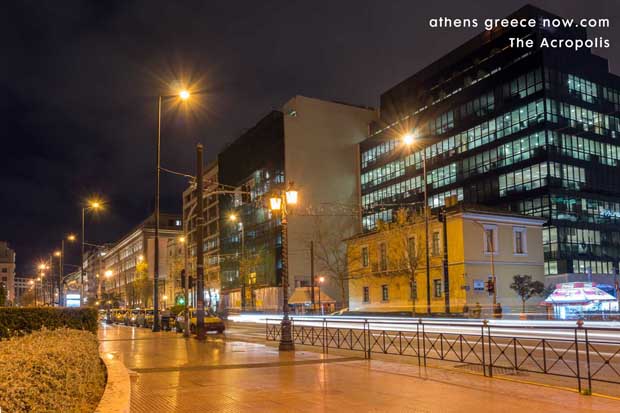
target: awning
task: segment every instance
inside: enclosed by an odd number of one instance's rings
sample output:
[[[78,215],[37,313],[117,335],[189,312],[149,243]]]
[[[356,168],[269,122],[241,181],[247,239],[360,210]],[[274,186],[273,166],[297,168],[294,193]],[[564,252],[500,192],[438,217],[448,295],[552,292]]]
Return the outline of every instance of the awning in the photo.
[[[311,298],[312,287],[297,287],[289,299],[289,304],[295,304],[312,305],[312,296]],[[332,298],[321,289],[320,292],[320,299],[321,303],[335,303],[335,300]],[[314,298],[315,304],[319,304],[319,288],[314,286]]]
[[[546,303],[559,304],[586,304],[597,301],[615,301],[616,298],[602,290],[596,287],[592,286],[574,287],[576,286],[568,287],[556,288],[545,300]]]

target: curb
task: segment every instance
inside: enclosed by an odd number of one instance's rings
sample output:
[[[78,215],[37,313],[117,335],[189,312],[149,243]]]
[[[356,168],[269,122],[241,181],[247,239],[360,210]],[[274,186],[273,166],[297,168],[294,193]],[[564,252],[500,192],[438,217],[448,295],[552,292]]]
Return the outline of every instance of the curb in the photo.
[[[130,404],[131,388],[129,372],[116,353],[111,352],[101,353],[101,358],[106,367],[107,375],[107,380],[103,395],[94,413],[130,413]]]

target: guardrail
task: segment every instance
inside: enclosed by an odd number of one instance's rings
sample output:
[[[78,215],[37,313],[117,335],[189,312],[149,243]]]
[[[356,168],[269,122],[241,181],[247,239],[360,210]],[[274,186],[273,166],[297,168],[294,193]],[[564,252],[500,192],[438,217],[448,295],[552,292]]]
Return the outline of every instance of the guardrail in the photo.
[[[547,328],[524,326],[492,326],[486,320],[473,322],[437,322],[420,319],[416,322],[404,321],[380,321],[355,319],[343,320],[308,318],[292,318],[292,332],[294,344],[320,346],[323,352],[328,353],[330,349],[340,349],[360,352],[369,360],[372,354],[387,354],[417,358],[418,365],[427,366],[427,360],[439,360],[479,367],[485,376],[493,377],[494,373],[521,372],[543,374],[575,379],[579,392],[592,393],[592,382],[620,384],[620,328],[584,327],[581,321],[575,327],[557,326]],[[266,323],[266,341],[276,341],[280,340],[280,320],[267,318]]]

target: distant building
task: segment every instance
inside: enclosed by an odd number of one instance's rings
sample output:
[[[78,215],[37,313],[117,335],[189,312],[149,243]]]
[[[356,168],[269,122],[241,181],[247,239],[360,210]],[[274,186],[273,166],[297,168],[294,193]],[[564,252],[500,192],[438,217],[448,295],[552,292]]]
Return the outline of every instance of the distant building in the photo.
[[[6,299],[11,303],[15,300],[15,279],[16,257],[15,251],[11,249],[6,241],[0,241],[0,283],[2,283],[7,293]]]
[[[25,294],[33,285],[29,283],[37,277],[34,276],[25,277],[15,277],[14,288],[14,292],[15,296],[14,303],[16,305],[22,305],[20,300],[23,294]]]
[[[373,230],[379,220],[390,221],[399,204],[422,201],[424,192],[423,164],[427,166],[428,203],[431,208],[439,208],[446,196],[455,195],[463,203],[489,205],[522,214],[543,217],[547,221],[543,231],[546,283],[550,285],[561,282],[592,279],[613,286],[613,274],[620,260],[620,77],[609,72],[608,60],[594,54],[588,49],[539,47],[543,38],[587,39],[586,28],[546,28],[538,25],[534,28],[499,28],[483,32],[382,94],[379,121],[373,124],[370,136],[361,145],[360,157],[363,224],[367,231]],[[557,17],[528,4],[514,13],[509,18],[553,19]],[[534,48],[510,47],[510,38],[532,39]],[[412,138],[411,145],[405,145],[403,137],[409,133]]]
[[[103,258],[103,277],[102,292],[115,295],[124,306],[152,306],[154,270],[154,248],[155,216],[151,216],[107,249]],[[159,283],[160,301],[163,301],[166,289],[166,284],[171,282],[168,266],[167,246],[170,238],[177,238],[182,235],[182,220],[180,215],[160,213],[159,242]]]
[[[427,291],[430,291],[431,313],[443,313],[448,312],[461,313],[466,305],[471,309],[478,303],[490,313],[492,306],[492,295],[487,290],[487,283],[495,273],[497,302],[501,304],[505,312],[521,312],[521,299],[510,287],[514,275],[530,275],[535,280],[544,281],[542,241],[543,219],[501,212],[459,207],[448,211],[446,227],[447,237],[448,289],[443,265],[445,237],[442,224],[432,215],[429,227],[430,284],[427,283],[424,219],[420,216],[412,223],[393,223],[389,226],[353,237],[348,240],[349,280],[349,310],[354,311],[404,312],[427,313]],[[528,308],[534,307],[545,297],[535,297],[527,302]]]
[[[102,284],[104,280],[105,266],[104,261],[108,251],[112,244],[107,244],[94,248],[92,248],[85,252],[84,261],[85,295],[91,299],[96,301],[101,295]]]
[[[287,184],[294,183],[299,195],[299,204],[292,209],[288,222],[288,239],[289,297],[296,289],[311,286],[311,270],[310,241],[316,241],[318,228],[329,228],[345,237],[356,232],[359,226],[357,145],[367,135],[369,122],[375,119],[375,111],[367,108],[295,95],[279,110],[272,111],[218,154],[218,181],[221,186],[239,191],[236,195],[224,194],[219,195],[219,245],[222,295],[225,307],[235,309],[255,309],[261,311],[281,310],[281,286],[282,256],[281,218],[269,209],[269,198],[274,192],[283,190]],[[341,290],[328,275],[323,287],[330,296],[341,298]],[[315,257],[315,277],[323,270]]]

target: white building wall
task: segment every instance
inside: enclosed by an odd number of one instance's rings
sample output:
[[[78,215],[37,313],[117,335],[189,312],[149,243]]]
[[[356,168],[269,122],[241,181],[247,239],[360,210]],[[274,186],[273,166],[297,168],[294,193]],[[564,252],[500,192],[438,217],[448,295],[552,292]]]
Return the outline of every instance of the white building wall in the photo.
[[[299,192],[299,204],[289,218],[289,277],[290,293],[294,290],[295,280],[305,279],[310,282],[310,261],[309,242],[314,239],[317,253],[319,248],[316,232],[318,226],[330,229],[331,233],[337,232],[343,239],[357,232],[359,225],[359,220],[355,213],[359,201],[358,168],[358,144],[368,136],[368,124],[377,117],[374,110],[300,96],[296,96],[283,105],[285,142],[285,176],[288,181],[293,181]],[[342,294],[336,284],[327,276],[326,269],[321,267],[319,260],[315,259],[315,276],[326,274],[323,290],[339,302]]]

